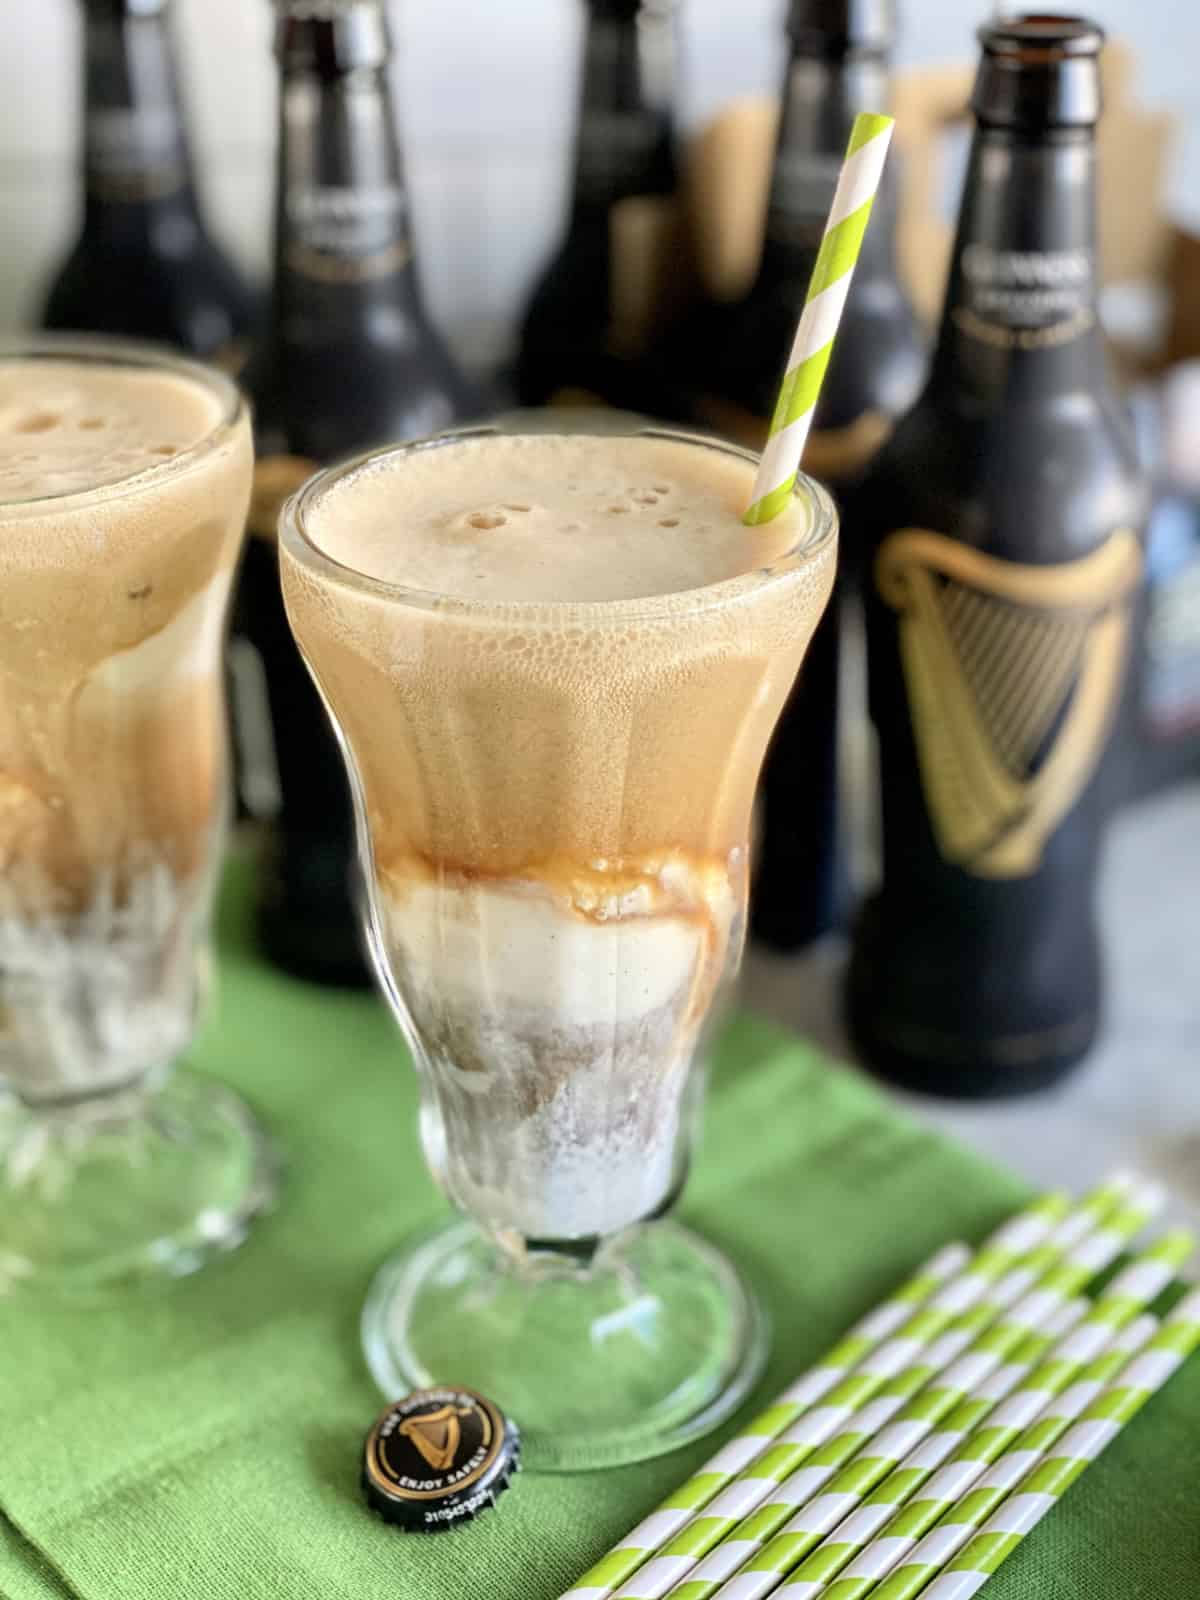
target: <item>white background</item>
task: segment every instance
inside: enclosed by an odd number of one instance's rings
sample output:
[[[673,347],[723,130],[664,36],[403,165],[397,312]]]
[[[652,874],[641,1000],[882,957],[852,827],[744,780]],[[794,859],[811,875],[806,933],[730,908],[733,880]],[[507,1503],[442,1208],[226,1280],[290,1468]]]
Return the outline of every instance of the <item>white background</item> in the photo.
[[[419,250],[431,305],[465,354],[482,363],[500,349],[529,279],[552,241],[563,204],[582,20],[582,0],[392,0],[400,105],[417,217]],[[68,242],[76,213],[75,150],[79,116],[77,0],[0,0],[0,326],[16,326],[33,316],[47,273]],[[264,271],[269,251],[268,219],[275,109],[269,0],[176,0],[185,84],[208,210],[219,232],[246,265]],[[1181,124],[1169,200],[1174,214],[1200,230],[1200,10],[1196,0],[1092,0],[1088,12],[1138,49],[1140,99],[1177,111]],[[680,0],[683,44],[682,109],[691,124],[732,95],[773,87],[779,72],[782,0]],[[983,0],[903,0],[899,63],[971,59],[974,29],[995,9]]]

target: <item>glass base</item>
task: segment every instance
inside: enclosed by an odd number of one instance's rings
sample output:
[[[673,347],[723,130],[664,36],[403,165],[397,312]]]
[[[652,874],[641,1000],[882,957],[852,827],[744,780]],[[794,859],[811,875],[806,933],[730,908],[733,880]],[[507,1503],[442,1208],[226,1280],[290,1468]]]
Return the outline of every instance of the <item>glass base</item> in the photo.
[[[243,1102],[227,1088],[206,1077],[179,1070],[160,1089],[124,1091],[67,1107],[31,1108],[15,1098],[0,1099],[0,1290],[22,1284],[76,1295],[101,1292],[140,1280],[177,1277],[197,1270],[206,1260],[241,1243],[253,1218],[267,1207],[275,1193],[276,1166],[271,1147]]]
[[[379,1269],[364,1308],[362,1330],[366,1361],[388,1399],[431,1384],[453,1383],[479,1390],[497,1402],[521,1427],[525,1464],[544,1471],[573,1471],[633,1462],[667,1452],[713,1429],[739,1405],[761,1372],[766,1352],[766,1327],[757,1302],[731,1264],[716,1249],[675,1222],[649,1223],[606,1245],[586,1268],[566,1257],[532,1251],[520,1265],[507,1262],[471,1224],[458,1222],[409,1244]]]

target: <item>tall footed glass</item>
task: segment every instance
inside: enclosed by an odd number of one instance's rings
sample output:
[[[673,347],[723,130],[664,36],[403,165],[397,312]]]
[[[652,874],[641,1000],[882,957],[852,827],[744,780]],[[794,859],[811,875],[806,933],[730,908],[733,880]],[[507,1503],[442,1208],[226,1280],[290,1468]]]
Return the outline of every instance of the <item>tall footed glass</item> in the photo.
[[[642,1459],[714,1427],[748,1390],[766,1345],[759,1310],[737,1271],[716,1248],[664,1216],[683,1187],[701,1091],[697,1061],[707,1015],[739,962],[743,936],[751,804],[762,755],[832,583],[837,519],[824,491],[802,479],[792,514],[768,534],[740,527],[756,461],[744,452],[681,434],[511,435],[483,429],[378,453],[319,474],[285,508],[281,529],[282,580],[290,621],[340,737],[355,789],[371,943],[379,975],[421,1075],[421,1140],[432,1175],[465,1218],[407,1244],[380,1269],[363,1315],[366,1358],[385,1393],[445,1380],[481,1388],[517,1417],[535,1464],[562,1469]]]
[[[172,1068],[193,1039],[205,985],[210,911],[225,817],[227,789],[222,671],[223,627],[249,494],[252,459],[248,417],[235,386],[217,372],[123,341],[42,339],[0,351],[0,1087],[0,1290],[18,1281],[84,1292],[195,1268],[212,1252],[236,1244],[270,1193],[270,1166],[255,1124],[239,1100],[219,1084]]]

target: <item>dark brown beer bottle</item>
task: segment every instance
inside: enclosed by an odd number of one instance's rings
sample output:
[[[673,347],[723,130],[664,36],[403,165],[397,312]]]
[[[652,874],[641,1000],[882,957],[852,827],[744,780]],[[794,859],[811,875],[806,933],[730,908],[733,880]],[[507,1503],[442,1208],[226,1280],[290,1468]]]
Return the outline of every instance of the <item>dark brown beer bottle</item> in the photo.
[[[575,135],[573,189],[566,233],[534,289],[522,326],[516,377],[517,396],[523,405],[600,402],[637,409],[642,399],[642,378],[634,362],[663,286],[641,281],[642,269],[661,256],[662,230],[675,227],[676,169],[672,142],[675,0],[589,0],[580,105]]]
[[[355,982],[367,976],[350,876],[354,850],[351,805],[342,757],[288,628],[279,589],[275,536],[280,503],[317,465],[378,443],[428,435],[474,410],[472,395],[425,311],[414,259],[407,189],[387,71],[390,52],[385,14],[378,0],[277,0],[276,48],[281,71],[275,270],[269,328],[246,373],[255,408],[258,464],[247,554],[235,612],[233,663],[243,797],[251,809],[273,811],[275,844],[259,910],[264,948],[282,967],[318,981]],[[273,744],[278,780],[277,803],[260,753]],[[270,708],[264,724],[259,690],[263,683]]]
[[[83,221],[80,235],[50,287],[42,318],[46,327],[135,336],[166,342],[235,368],[254,319],[255,300],[232,265],[210,237],[198,204],[178,86],[167,0],[84,0],[84,58]]]
[[[1141,575],[1145,495],[1123,409],[1110,379],[1096,312],[1094,133],[1100,110],[1100,30],[1085,20],[1035,15],[986,28],[973,106],[977,121],[941,331],[928,387],[875,462],[853,512],[870,549],[867,616],[871,710],[880,745],[884,879],[856,930],[848,987],[849,1023],[862,1054],[877,1070],[909,1085],[964,1097],[1014,1093],[1051,1083],[1082,1059],[1096,1035],[1102,1000],[1102,962],[1093,891],[1111,785],[1106,781]]]
[[[712,312],[709,330],[696,339],[695,414],[699,420],[761,449],[820,243],[854,117],[861,111],[885,111],[889,100],[889,59],[895,32],[894,0],[793,0],[787,21],[790,49],[759,272],[743,301]],[[802,947],[844,920],[849,889],[838,843],[838,682],[842,610],[851,600],[856,553],[854,522],[844,518],[839,589],[821,621],[767,757],[760,788],[760,854],[751,905],[752,932],[762,942],[784,951]],[[843,499],[897,419],[915,399],[925,372],[926,343],[896,266],[896,163],[889,161],[875,203],[805,456],[804,466]]]

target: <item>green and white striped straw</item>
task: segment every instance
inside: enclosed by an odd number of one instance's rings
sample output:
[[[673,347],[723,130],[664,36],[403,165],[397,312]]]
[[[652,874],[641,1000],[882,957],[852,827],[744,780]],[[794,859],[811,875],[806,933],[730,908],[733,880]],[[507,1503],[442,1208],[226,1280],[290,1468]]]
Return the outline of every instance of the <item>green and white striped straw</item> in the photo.
[[[1091,1303],[1084,1295],[1066,1302],[1055,1316],[1051,1317],[1043,1331],[1029,1333],[1018,1345],[1007,1362],[985,1379],[975,1391],[976,1398],[960,1403],[951,1418],[969,1406],[998,1404],[1046,1357],[1057,1341],[1079,1323],[1086,1315]],[[886,1446],[886,1434],[889,1430],[879,1436],[879,1443],[869,1446],[872,1457],[877,1448],[882,1451]],[[829,1492],[834,1494],[836,1483],[854,1470],[852,1462],[829,1488]],[[812,1503],[815,1508],[827,1501],[828,1495],[824,1494]],[[686,1594],[692,1586],[686,1583],[675,1593]],[[931,1444],[942,1436],[941,1431],[926,1443]],[[864,1463],[872,1458],[864,1455]],[[949,1428],[952,1418],[944,1425]],[[718,1546],[715,1555],[723,1548]]]
[[[1059,1230],[1052,1238],[1035,1287],[1008,1310],[1001,1321],[977,1333],[968,1351],[926,1388],[934,1373],[926,1362],[910,1368],[909,1401],[894,1422],[877,1434],[865,1430],[871,1406],[771,1493],[764,1504],[735,1527],[686,1582],[673,1591],[677,1600],[755,1600],[771,1591],[790,1570],[924,1438],[1006,1360],[1028,1333],[1040,1331],[1070,1297],[1113,1261],[1163,1200],[1158,1186],[1134,1193],[1131,1204],[1107,1219],[1099,1230],[1086,1235],[1061,1262]],[[1108,1190],[1101,1190],[1081,1212],[1107,1204]],[[1078,1232],[1074,1214],[1064,1226],[1068,1239]]]
[[[1086,1320],[997,1408],[987,1386],[951,1414],[943,1427],[914,1452],[806,1558],[782,1587],[787,1600],[808,1600],[826,1590],[826,1600],[859,1600],[895,1565],[1056,1396],[1079,1377],[1085,1366],[1101,1354],[1114,1334],[1160,1294],[1193,1249],[1191,1236],[1179,1232],[1167,1235],[1121,1272],[1090,1310]]]
[[[788,1386],[776,1399],[629,1533],[621,1543],[586,1572],[559,1600],[604,1600],[656,1550],[683,1528],[716,1494],[766,1451],[772,1441],[833,1389],[913,1316],[914,1310],[951,1279],[959,1276],[971,1257],[971,1250],[959,1241],[942,1247],[887,1299],[860,1319],[815,1365]]]
[[[560,1600],[603,1600],[676,1537],[709,1520],[697,1517],[712,1501],[714,1512],[730,1486],[771,1467],[780,1450],[794,1463],[832,1434],[858,1406],[865,1403],[983,1293],[984,1289],[1025,1254],[1041,1245],[1068,1211],[1069,1197],[1057,1192],[1040,1197],[1031,1207],[1003,1223],[975,1254],[963,1257],[953,1245],[953,1265],[944,1251],[934,1258],[940,1280],[929,1297],[923,1284],[929,1268],[917,1275],[922,1284],[920,1296],[895,1297],[879,1309],[890,1332],[880,1339],[874,1328],[863,1350],[854,1331],[820,1365],[785,1392],[779,1403],[767,1409],[614,1549],[591,1568]],[[888,1309],[896,1300],[901,1316],[895,1319]],[[825,1376],[832,1371],[833,1383],[826,1386]],[[770,1479],[760,1485],[764,1494],[770,1486]]]
[[[875,1600],[911,1600],[923,1591],[996,1511],[1031,1468],[1046,1457],[1069,1430],[1101,1396],[1105,1386],[1115,1382],[1133,1356],[1162,1332],[1157,1318],[1147,1313],[1136,1319],[1114,1337],[1108,1350],[1085,1368],[1079,1380],[1050,1402],[1041,1414],[965,1493],[961,1494],[926,1535],[895,1563],[881,1582],[873,1582],[865,1591]],[[838,1587],[831,1584],[829,1595]]]
[[[891,1426],[878,1435],[838,1475],[816,1461],[782,1486],[773,1505],[766,1506],[705,1562],[705,1589],[692,1582],[679,1591],[680,1600],[705,1600],[714,1592],[723,1600],[758,1600],[820,1544],[825,1535],[946,1418],[979,1392],[979,1385],[999,1367],[1028,1331],[1039,1330],[1064,1300],[1110,1264],[1147,1222],[1150,1208],[1162,1200],[1158,1191],[1109,1220],[1102,1230],[1085,1238],[1060,1266],[1052,1267],[1037,1286],[998,1324],[988,1329],[952,1368],[910,1402]],[[736,1573],[722,1588],[711,1581],[720,1574]],[[836,1440],[822,1454],[838,1454]]]
[[[1068,1240],[1079,1239],[1128,1194],[1131,1180],[1118,1176],[1065,1216],[1062,1196],[1049,1195],[999,1229],[972,1260],[967,1271],[944,1288],[871,1358],[867,1383],[854,1373],[852,1403],[831,1404],[837,1393],[786,1431],[775,1445],[734,1479],[711,1503],[621,1588],[619,1600],[656,1600],[685,1579],[708,1552],[752,1518],[764,1501],[774,1501],[785,1484],[807,1460],[828,1475],[877,1432],[933,1375],[949,1366],[993,1319],[1019,1299],[1039,1277],[1057,1263]]]
[[[1009,1498],[925,1592],[927,1600],[966,1600],[979,1590],[1078,1477],[1200,1344],[1200,1294],[1199,1290],[1188,1295],[1170,1315],[1161,1330],[1145,1349],[1089,1408],[1061,1442],[1052,1458],[1043,1460],[1026,1474]]]
[[[771,520],[789,505],[819,393],[880,180],[894,125],[891,117],[865,112],[856,117],[825,230],[754,485],[752,501],[742,519],[750,526]]]

